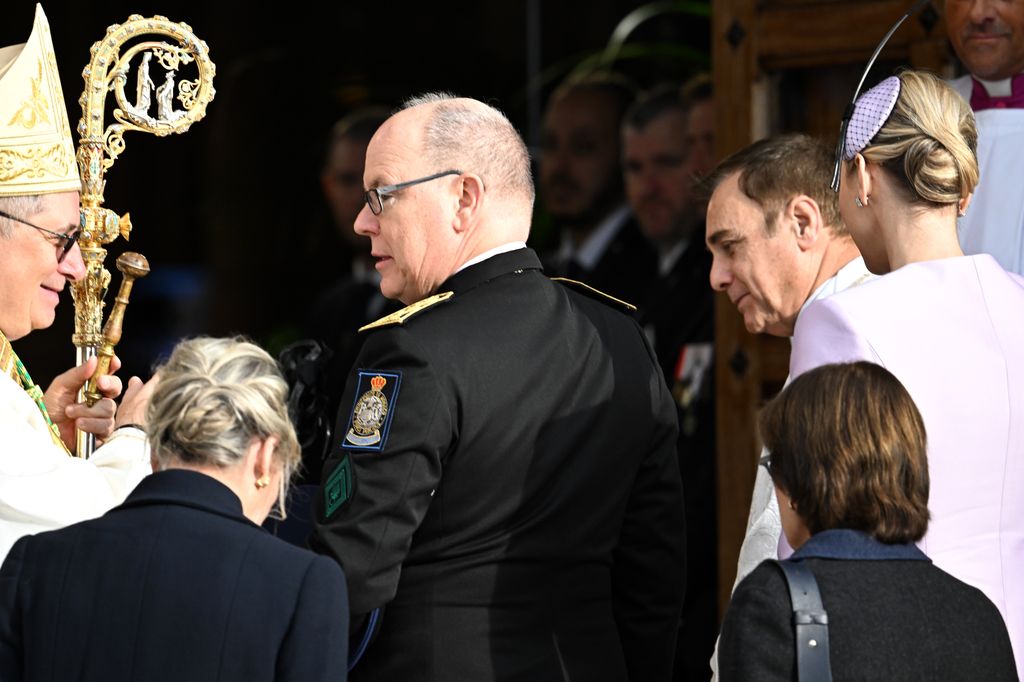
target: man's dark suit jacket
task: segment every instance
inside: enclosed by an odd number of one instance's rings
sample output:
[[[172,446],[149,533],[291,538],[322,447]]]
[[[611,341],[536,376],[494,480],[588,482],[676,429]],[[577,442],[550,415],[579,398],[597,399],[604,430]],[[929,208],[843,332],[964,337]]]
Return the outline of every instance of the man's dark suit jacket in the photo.
[[[385,605],[381,631],[351,675],[358,680],[518,680],[659,681],[670,676],[685,573],[685,520],[676,452],[676,415],[657,363],[638,325],[614,305],[547,279],[533,250],[523,249],[495,256],[458,272],[438,289],[454,295],[399,324],[370,331],[347,387],[337,431],[339,444],[325,468],[326,486],[316,502],[318,526],[313,546],[337,557],[346,571],[354,615]],[[368,437],[355,432],[352,415],[380,426]],[[382,403],[373,382],[388,402],[387,415],[369,409]]]
[[[965,584],[933,565],[917,548],[909,547],[920,556],[917,560],[873,558],[872,540],[846,544],[856,531],[832,530],[815,535],[793,557],[807,556],[804,562],[813,571],[828,618],[829,651],[833,680],[1009,681],[1018,679],[1007,629],[997,608],[980,590]],[[778,567],[765,561],[736,587],[723,622],[718,659],[721,682],[787,682],[796,680],[793,614],[787,585]],[[840,538],[839,552],[817,551],[812,548],[829,535]]]
[[[18,540],[0,571],[0,680],[117,682],[121,681],[228,682],[345,680],[348,614],[344,578],[336,563],[280,541],[245,518],[238,497],[219,481],[198,472],[175,469],[157,473],[143,480],[123,504],[100,518]]]
[[[584,269],[574,262],[560,263],[556,261],[557,254],[546,255],[543,268],[550,276],[564,277],[581,281],[598,290],[631,304],[639,306],[648,288],[657,277],[658,260],[657,251],[644,236],[634,217],[630,214],[611,240],[592,269]]]

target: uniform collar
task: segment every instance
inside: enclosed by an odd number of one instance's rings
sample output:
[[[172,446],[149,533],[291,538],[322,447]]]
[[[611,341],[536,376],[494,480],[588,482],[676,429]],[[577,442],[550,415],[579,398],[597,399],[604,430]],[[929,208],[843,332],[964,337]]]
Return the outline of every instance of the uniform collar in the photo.
[[[123,504],[114,510],[141,506],[170,504],[194,508],[217,514],[257,527],[243,515],[242,504],[236,494],[225,485],[212,477],[197,471],[182,469],[166,469],[145,477],[129,495]]]
[[[438,292],[452,291],[455,295],[459,295],[484,283],[503,275],[518,271],[531,270],[541,270],[541,263],[535,252],[528,248],[520,248],[515,250],[501,253],[464,268],[450,277],[438,288]]]
[[[503,244],[488,250],[470,259],[456,270],[456,273],[460,271],[494,256],[503,253],[520,249],[526,248],[526,243],[522,241],[516,241]]]
[[[899,544],[886,544],[881,542],[864,532],[847,529],[829,529],[815,534],[793,553],[791,559],[798,560],[813,558],[856,560],[914,560],[931,561],[928,557],[913,543]]]

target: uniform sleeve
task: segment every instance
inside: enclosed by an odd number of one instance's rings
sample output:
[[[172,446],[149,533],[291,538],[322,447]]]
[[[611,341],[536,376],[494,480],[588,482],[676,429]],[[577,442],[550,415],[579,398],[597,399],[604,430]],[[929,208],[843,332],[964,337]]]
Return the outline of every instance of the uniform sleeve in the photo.
[[[793,631],[791,606],[787,587],[780,571],[770,564],[762,564],[735,589],[724,618],[718,650],[719,682],[789,682],[795,678],[795,636]]]
[[[346,677],[348,650],[348,602],[344,575],[336,563],[327,557],[318,556],[312,562],[304,578],[291,624],[278,656],[275,680],[332,681],[343,681]]]
[[[0,392],[0,433],[3,439],[0,448],[0,557],[5,553],[17,538],[27,534],[51,530],[101,515],[124,500],[127,495],[151,469],[145,435],[136,429],[121,429],[88,460],[72,457],[53,443],[37,409],[28,397],[13,392],[22,390],[4,377]]]
[[[677,436],[676,409],[659,370],[655,366],[651,380],[652,406],[656,427],[632,486],[620,535],[613,559],[613,603],[630,680],[670,680],[686,584],[686,535],[682,485],[676,451]]]
[[[811,369],[830,363],[845,363],[863,360],[879,364],[883,364],[868,339],[858,332],[856,320],[850,319],[845,310],[832,299],[824,299],[810,305],[798,318],[794,334],[790,365],[790,380]]]
[[[0,680],[22,680],[23,652],[21,615],[17,605],[17,593],[27,538],[22,538],[11,550],[0,569]]]
[[[324,482],[314,503],[316,526],[311,543],[315,550],[335,556],[346,573],[352,616],[360,616],[389,602],[395,596],[402,566],[410,548],[412,537],[426,514],[442,473],[442,461],[455,441],[451,391],[442,386],[426,356],[406,329],[399,327],[374,332],[369,336],[348,380],[339,413],[333,451],[324,468]]]

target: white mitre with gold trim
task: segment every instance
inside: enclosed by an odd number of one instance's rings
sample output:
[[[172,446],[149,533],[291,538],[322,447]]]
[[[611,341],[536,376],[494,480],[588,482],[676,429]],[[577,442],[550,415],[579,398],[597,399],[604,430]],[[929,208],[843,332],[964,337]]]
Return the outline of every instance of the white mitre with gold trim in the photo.
[[[15,196],[80,191],[81,186],[73,144],[47,20],[41,6],[37,5],[32,33],[27,43],[0,48],[0,196]]]

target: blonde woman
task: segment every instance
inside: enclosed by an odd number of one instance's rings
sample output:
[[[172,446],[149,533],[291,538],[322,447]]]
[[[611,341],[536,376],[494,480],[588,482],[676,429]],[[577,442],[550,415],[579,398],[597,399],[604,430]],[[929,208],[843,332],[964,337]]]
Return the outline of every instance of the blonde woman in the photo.
[[[979,181],[976,126],[969,105],[944,82],[928,73],[906,71],[885,80],[859,98],[844,142],[839,199],[841,214],[870,271],[884,276],[810,306],[796,324],[790,370],[793,378],[818,365],[863,359],[885,366],[905,385],[922,413],[929,436],[928,460],[931,479],[931,525],[920,546],[936,565],[986,593],[999,609],[1007,623],[1019,670],[1024,672],[1024,470],[1024,279],[1003,270],[991,255],[963,256],[957,237],[957,217],[968,211],[971,195]]]
[[[299,449],[286,407],[287,387],[273,359],[261,349],[242,340],[202,338],[182,342],[159,372],[147,415],[155,473],[142,481],[124,503],[101,518],[19,540],[0,571],[0,679],[148,680],[211,680],[249,682],[279,680],[344,680],[346,671],[348,606],[344,577],[336,562],[279,541],[258,526],[275,506],[281,508],[285,490],[299,460]]]

